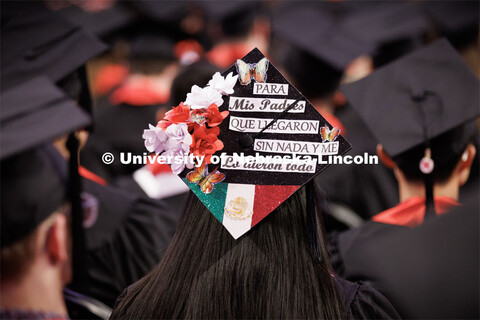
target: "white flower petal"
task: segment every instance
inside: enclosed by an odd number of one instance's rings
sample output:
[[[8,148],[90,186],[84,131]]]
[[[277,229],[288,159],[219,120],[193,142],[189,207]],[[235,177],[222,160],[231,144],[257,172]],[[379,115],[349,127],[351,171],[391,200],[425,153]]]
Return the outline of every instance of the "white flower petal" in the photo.
[[[221,93],[214,88],[208,86],[204,88],[201,88],[197,86],[192,86],[192,92],[188,93],[186,99],[184,103],[185,104],[191,107],[191,109],[195,109],[208,108],[213,102],[218,106],[223,105],[223,99]]]

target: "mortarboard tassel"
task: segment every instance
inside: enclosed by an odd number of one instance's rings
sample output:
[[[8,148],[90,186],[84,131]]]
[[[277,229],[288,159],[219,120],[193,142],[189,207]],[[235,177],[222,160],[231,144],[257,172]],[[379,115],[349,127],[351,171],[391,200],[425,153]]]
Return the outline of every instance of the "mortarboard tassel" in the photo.
[[[424,157],[420,160],[419,165],[419,169],[423,174],[424,178],[425,190],[426,201],[425,206],[425,212],[424,219],[428,219],[436,216],[433,191],[434,185],[433,174],[434,166],[434,162],[432,158],[429,139],[425,112],[423,107],[422,109],[422,103],[424,103],[426,99],[429,94],[435,94],[430,92],[425,91],[419,95],[413,95],[412,99],[418,103],[421,118],[424,137],[425,153]]]
[[[78,71],[79,79],[80,77],[81,86],[81,90],[79,98],[78,103],[89,115],[93,115],[92,104],[92,99],[90,90],[89,85],[87,72],[85,64],[84,66],[80,67]],[[90,132],[93,130],[93,123],[87,127],[86,130]]]
[[[426,200],[425,219],[436,215],[433,192],[434,183],[433,178],[434,162],[431,158],[431,150],[428,146],[428,143],[426,143],[425,155],[420,161],[419,166],[421,171],[424,175],[424,179],[426,194]]]
[[[69,180],[68,193],[71,204],[73,251],[72,257],[73,281],[72,286],[77,290],[79,290],[84,282],[85,274],[84,262],[85,252],[85,248],[83,224],[83,213],[80,195],[81,191],[81,183],[78,171],[78,152],[79,142],[72,132],[67,139],[67,147],[70,153],[69,168]]]
[[[306,185],[306,202],[307,218],[308,236],[310,248],[311,253],[313,258],[316,263],[320,263],[322,260],[322,253],[320,241],[322,240],[318,232],[318,227],[316,211],[317,206],[316,201],[316,195],[314,179],[311,179]]]

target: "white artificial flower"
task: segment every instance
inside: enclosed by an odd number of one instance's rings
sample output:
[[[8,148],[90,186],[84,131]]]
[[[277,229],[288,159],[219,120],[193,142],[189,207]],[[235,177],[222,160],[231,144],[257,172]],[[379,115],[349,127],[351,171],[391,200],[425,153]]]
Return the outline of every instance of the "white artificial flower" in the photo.
[[[184,149],[188,153],[190,145],[192,144],[193,140],[191,136],[188,131],[188,126],[184,123],[180,123],[178,124],[172,124],[166,129],[165,133],[168,138],[165,144],[165,148],[166,152],[173,151],[180,149]]]
[[[146,140],[144,142],[146,149],[150,152],[154,152],[158,155],[165,150],[165,144],[168,138],[165,132],[159,128],[153,126],[149,123],[149,129],[145,129],[142,138]]]
[[[225,78],[218,72],[216,72],[208,83],[208,87],[209,86],[215,89],[223,95],[229,95],[234,93],[233,89],[235,85],[239,75],[233,76],[233,72],[230,72]]]
[[[204,88],[198,87],[200,86],[194,85],[190,93],[188,93],[184,104],[189,106],[193,109],[197,109],[208,108],[211,104],[215,104],[219,107],[223,104],[223,100],[222,96],[220,92],[213,88],[208,86]]]
[[[179,124],[173,124],[168,127],[165,132],[168,138],[166,144],[166,150],[163,154],[163,156],[171,157],[170,165],[172,172],[176,174],[180,174],[185,168],[186,165],[188,169],[191,168],[189,161],[188,155],[190,151],[190,146],[193,140],[191,136],[188,132],[188,127],[184,122]]]

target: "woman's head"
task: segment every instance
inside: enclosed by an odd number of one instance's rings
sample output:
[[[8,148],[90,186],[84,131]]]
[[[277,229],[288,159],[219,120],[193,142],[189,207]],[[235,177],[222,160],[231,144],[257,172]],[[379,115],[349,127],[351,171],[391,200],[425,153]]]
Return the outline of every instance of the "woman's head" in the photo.
[[[305,192],[301,189],[249,232],[237,240],[233,239],[226,229],[221,224],[195,196],[193,198],[161,263],[132,289],[114,313],[113,318],[124,313],[128,317],[169,318],[193,317],[198,318],[333,318],[341,316],[340,304],[335,291],[326,259],[319,263],[314,263],[309,247]]]

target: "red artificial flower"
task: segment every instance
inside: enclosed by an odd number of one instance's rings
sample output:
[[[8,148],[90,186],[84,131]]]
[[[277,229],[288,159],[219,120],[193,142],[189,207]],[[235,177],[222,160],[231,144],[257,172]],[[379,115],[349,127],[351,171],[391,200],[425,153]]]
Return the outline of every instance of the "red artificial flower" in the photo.
[[[211,128],[209,129],[205,126],[196,126],[192,136],[193,141],[190,147],[192,152],[194,156],[205,156],[206,163],[210,163],[211,156],[217,151],[222,150],[224,146],[222,142],[217,138],[221,130],[217,127]]]
[[[190,122],[189,117],[190,119],[190,107],[186,105],[184,105],[182,101],[177,107],[172,107],[172,110],[166,112],[164,119],[169,121],[175,124],[182,123],[186,123]]]
[[[219,112],[218,106],[216,104],[212,104],[206,109],[197,109],[191,112],[193,116],[194,114],[194,119],[198,124],[202,125],[206,122],[211,127],[217,126],[229,115],[229,111]]]
[[[164,132],[172,123],[173,125],[173,123],[167,120],[162,120],[158,122],[156,127],[161,128]]]
[[[208,108],[206,112],[205,111],[204,116],[207,120],[207,122],[210,127],[214,127],[219,125],[229,114],[229,111],[227,111],[219,112],[218,106],[215,104],[211,104]]]

